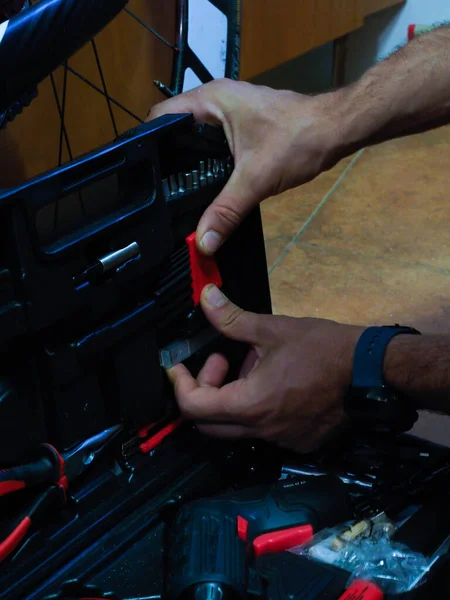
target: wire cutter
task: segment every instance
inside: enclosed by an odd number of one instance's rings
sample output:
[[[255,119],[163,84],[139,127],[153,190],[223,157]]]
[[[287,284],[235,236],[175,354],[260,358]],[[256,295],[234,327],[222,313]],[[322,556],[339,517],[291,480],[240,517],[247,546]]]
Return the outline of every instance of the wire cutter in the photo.
[[[50,510],[64,506],[67,501],[67,491],[70,483],[84,472],[93,462],[96,458],[122,429],[122,425],[116,425],[84,441],[61,455],[53,446],[44,443],[39,447],[43,455],[37,460],[27,464],[0,471],[0,496],[5,496],[18,490],[26,489],[41,485],[48,484],[45,490],[41,492],[32,506],[13,528],[12,532],[0,543],[0,563],[4,560],[18,547],[32,527],[36,527]]]

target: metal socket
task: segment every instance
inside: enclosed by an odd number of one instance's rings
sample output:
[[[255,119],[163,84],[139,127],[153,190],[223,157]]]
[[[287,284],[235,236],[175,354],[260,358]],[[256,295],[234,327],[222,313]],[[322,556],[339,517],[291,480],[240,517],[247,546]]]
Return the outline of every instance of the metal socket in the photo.
[[[169,198],[171,194],[169,186],[169,183],[167,179],[164,179],[162,182],[162,189],[165,199],[167,199]]]
[[[176,181],[175,175],[171,175],[170,178],[170,187],[171,195],[173,196],[178,194],[178,185]]]
[[[185,192],[184,182],[183,175],[182,173],[178,173],[177,177],[178,181],[178,193],[182,194],[183,193]]]
[[[200,161],[199,166],[199,183],[202,188],[205,185],[207,180],[206,175],[206,170],[205,163],[204,161]]]
[[[139,256],[140,251],[139,246],[136,242],[132,242],[132,243],[125,247],[110,253],[98,259],[98,261],[102,266],[105,273],[118,267],[122,265],[130,260]]]
[[[193,180],[192,173],[185,173],[186,191],[188,192],[192,191],[193,187]]]

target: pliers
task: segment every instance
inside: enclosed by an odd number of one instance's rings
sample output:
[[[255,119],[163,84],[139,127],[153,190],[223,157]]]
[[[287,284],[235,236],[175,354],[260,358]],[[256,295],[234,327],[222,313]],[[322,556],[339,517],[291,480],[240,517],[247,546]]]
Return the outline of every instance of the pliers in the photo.
[[[48,512],[64,506],[67,501],[67,491],[70,483],[84,472],[117,435],[122,429],[122,425],[116,425],[84,441],[66,452],[60,454],[54,447],[48,444],[41,444],[40,449],[43,455],[37,460],[24,465],[0,471],[0,496],[5,496],[16,491],[41,485],[48,484],[45,490],[41,492],[32,506],[13,528],[11,533],[0,543],[0,563],[4,560],[18,547],[32,527],[36,527]]]

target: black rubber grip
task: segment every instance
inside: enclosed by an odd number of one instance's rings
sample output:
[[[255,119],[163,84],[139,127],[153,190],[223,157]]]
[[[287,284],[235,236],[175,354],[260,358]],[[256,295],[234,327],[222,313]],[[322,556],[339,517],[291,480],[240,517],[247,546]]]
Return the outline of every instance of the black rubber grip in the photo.
[[[203,583],[213,582],[220,585],[223,591],[230,590],[233,596],[246,598],[246,569],[245,544],[237,537],[236,518],[231,516],[225,515],[219,510],[204,510],[204,505],[199,503],[186,508],[178,516],[171,533],[169,561],[167,595],[170,600],[192,597],[195,587]]]

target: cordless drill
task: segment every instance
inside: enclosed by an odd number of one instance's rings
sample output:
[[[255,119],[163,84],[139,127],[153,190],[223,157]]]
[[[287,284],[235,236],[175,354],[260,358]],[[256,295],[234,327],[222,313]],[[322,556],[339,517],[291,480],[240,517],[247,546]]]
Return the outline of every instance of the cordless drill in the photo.
[[[249,563],[268,553],[281,552],[306,542],[317,531],[351,519],[353,511],[345,485],[337,477],[325,475],[312,479],[282,480],[270,485],[264,485],[193,502],[182,508],[176,517],[169,536],[169,556],[167,594],[168,600],[226,600],[245,599],[252,584],[249,580]]]

